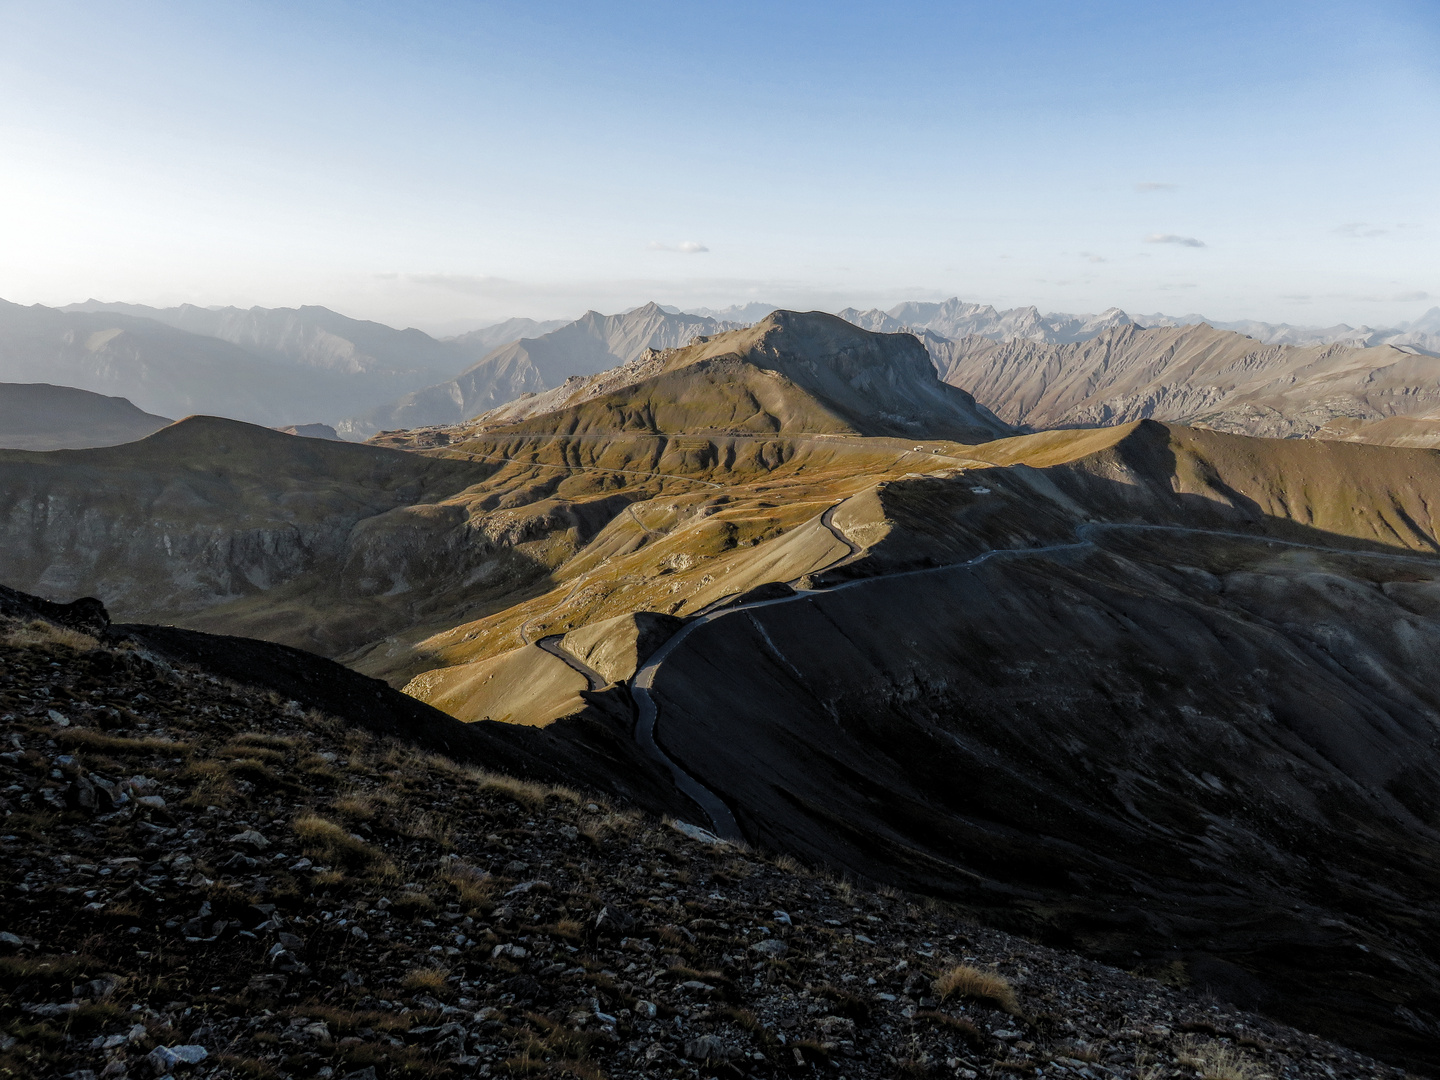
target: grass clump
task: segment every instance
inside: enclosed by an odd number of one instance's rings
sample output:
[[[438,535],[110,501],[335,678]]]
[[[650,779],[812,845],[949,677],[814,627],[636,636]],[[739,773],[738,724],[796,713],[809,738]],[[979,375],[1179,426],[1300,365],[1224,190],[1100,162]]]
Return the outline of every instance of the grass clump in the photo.
[[[306,855],[339,865],[353,872],[362,873],[372,878],[394,877],[397,871],[384,852],[350,833],[340,825],[312,813],[303,815],[292,822],[292,829],[298,838]]]
[[[53,737],[57,745],[67,749],[116,756],[146,756],[157,753],[178,756],[188,755],[193,749],[191,744],[158,737],[146,737],[132,738],[110,735],[92,729],[71,727],[56,732]]]
[[[28,647],[50,652],[65,649],[81,652],[91,651],[100,647],[100,642],[92,635],[38,619],[19,625],[14,625],[4,631],[3,645],[20,648]]]
[[[1269,1076],[1256,1063],[1234,1047],[1224,1043],[1188,1037],[1177,1046],[1176,1055],[1178,1062],[1199,1072],[1203,1080],[1264,1080]]]
[[[544,807],[547,790],[544,786],[533,782],[521,780],[501,774],[486,774],[478,778],[478,787],[481,792],[509,797],[519,804],[532,810]]]
[[[943,1000],[956,996],[989,1003],[1012,1015],[1020,1015],[1019,1004],[1014,990],[1009,981],[997,973],[984,971],[969,965],[956,965],[940,975],[933,984],[935,992]]]
[[[434,995],[445,993],[448,989],[449,968],[418,968],[407,973],[401,983],[402,989],[414,993],[426,993]]]

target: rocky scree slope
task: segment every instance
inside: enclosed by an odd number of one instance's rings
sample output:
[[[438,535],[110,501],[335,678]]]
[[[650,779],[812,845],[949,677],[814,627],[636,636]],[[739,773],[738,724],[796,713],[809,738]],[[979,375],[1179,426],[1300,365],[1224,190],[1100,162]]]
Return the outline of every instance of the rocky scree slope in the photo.
[[[106,634],[96,604],[53,605],[8,593],[0,629],[0,851],[0,1072],[13,1076],[254,1078],[300,1076],[350,1078],[507,1076],[676,1077],[1052,1075],[1097,1080],[1187,1080],[1191,1077],[1403,1077],[1373,1060],[1185,991],[973,926],[944,908],[887,890],[871,892],[576,793],[487,772],[316,710]]]
[[[965,388],[1006,422],[1036,429],[1120,424],[1146,418],[1206,426],[1236,433],[1273,437],[1312,436],[1338,417],[1364,422],[1424,412],[1440,406],[1440,358],[1396,345],[1360,348],[1345,344],[1306,346],[1264,345],[1242,335],[1202,325],[1167,328],[1116,327],[1088,340],[1063,345],[972,337],[949,342],[929,340],[930,351],[945,381]]]

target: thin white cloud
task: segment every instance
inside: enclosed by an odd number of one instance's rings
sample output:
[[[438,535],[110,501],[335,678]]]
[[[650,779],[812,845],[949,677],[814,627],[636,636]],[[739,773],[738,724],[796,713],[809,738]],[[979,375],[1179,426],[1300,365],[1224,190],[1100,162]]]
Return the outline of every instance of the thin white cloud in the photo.
[[[1155,244],[1171,244],[1195,248],[1207,247],[1205,243],[1197,238],[1165,233],[1154,233],[1145,237],[1143,242]]]
[[[1137,192],[1145,193],[1168,192],[1178,190],[1179,184],[1164,182],[1138,182],[1133,186]]]
[[[1403,302],[1422,301],[1431,299],[1430,294],[1423,291],[1414,291],[1395,295],[1393,299],[1398,302]]]
[[[705,253],[711,250],[705,245],[697,241],[683,241],[674,246],[668,245],[657,241],[653,241],[647,245],[648,250],[685,254],[694,254]]]
[[[1371,238],[1386,235],[1390,230],[1385,227],[1362,222],[1350,222],[1337,227],[1332,231],[1339,235],[1354,239]]]

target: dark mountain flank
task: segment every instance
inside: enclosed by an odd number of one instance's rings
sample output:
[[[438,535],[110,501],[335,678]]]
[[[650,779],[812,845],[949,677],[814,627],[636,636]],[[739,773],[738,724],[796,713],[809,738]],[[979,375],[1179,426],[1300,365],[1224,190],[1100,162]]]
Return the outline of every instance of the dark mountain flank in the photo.
[[[72,388],[41,383],[0,383],[0,449],[48,450],[105,446],[135,441],[169,424],[169,419],[144,412],[124,398],[106,396]]]

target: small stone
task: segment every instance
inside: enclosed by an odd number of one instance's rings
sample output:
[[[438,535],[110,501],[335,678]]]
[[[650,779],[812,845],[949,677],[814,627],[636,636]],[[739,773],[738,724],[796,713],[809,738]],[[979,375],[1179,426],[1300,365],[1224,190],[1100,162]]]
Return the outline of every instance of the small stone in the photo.
[[[654,1019],[657,1014],[657,1006],[652,1002],[643,999],[637,1001],[634,1006],[633,1010],[636,1015],[644,1019]]]
[[[595,920],[595,928],[598,933],[616,936],[622,936],[634,927],[635,919],[627,913],[615,907],[608,905],[601,909]]]
[[[229,844],[246,847],[254,851],[262,851],[269,846],[269,841],[255,829],[247,829],[229,838]]]
[[[523,960],[529,955],[528,950],[521,946],[509,943],[494,946],[491,952],[492,959],[497,959],[503,957],[516,960]]]
[[[676,821],[669,823],[674,830],[691,839],[710,846],[727,845],[728,842],[707,830],[688,823]]]
[[[185,1044],[169,1047],[163,1046],[157,1047],[148,1055],[147,1059],[155,1070],[157,1075],[162,1075],[171,1071],[178,1065],[194,1065],[208,1058],[208,1052],[204,1047],[197,1044]]]
[[[725,1062],[735,1055],[735,1051],[719,1038],[712,1035],[705,1035],[687,1042],[685,1046],[685,1057],[693,1061],[705,1062],[712,1061]]]
[[[144,795],[136,798],[136,805],[150,809],[164,809],[166,805],[165,799],[157,795]]]
[[[750,946],[750,951],[772,958],[778,958],[784,956],[789,950],[788,944],[776,938],[770,938]]]
[[[51,708],[47,713],[48,719],[53,723],[64,728],[70,726],[70,720],[61,713]]]
[[[20,937],[8,932],[0,932],[0,947],[12,950],[23,948],[25,943]]]

